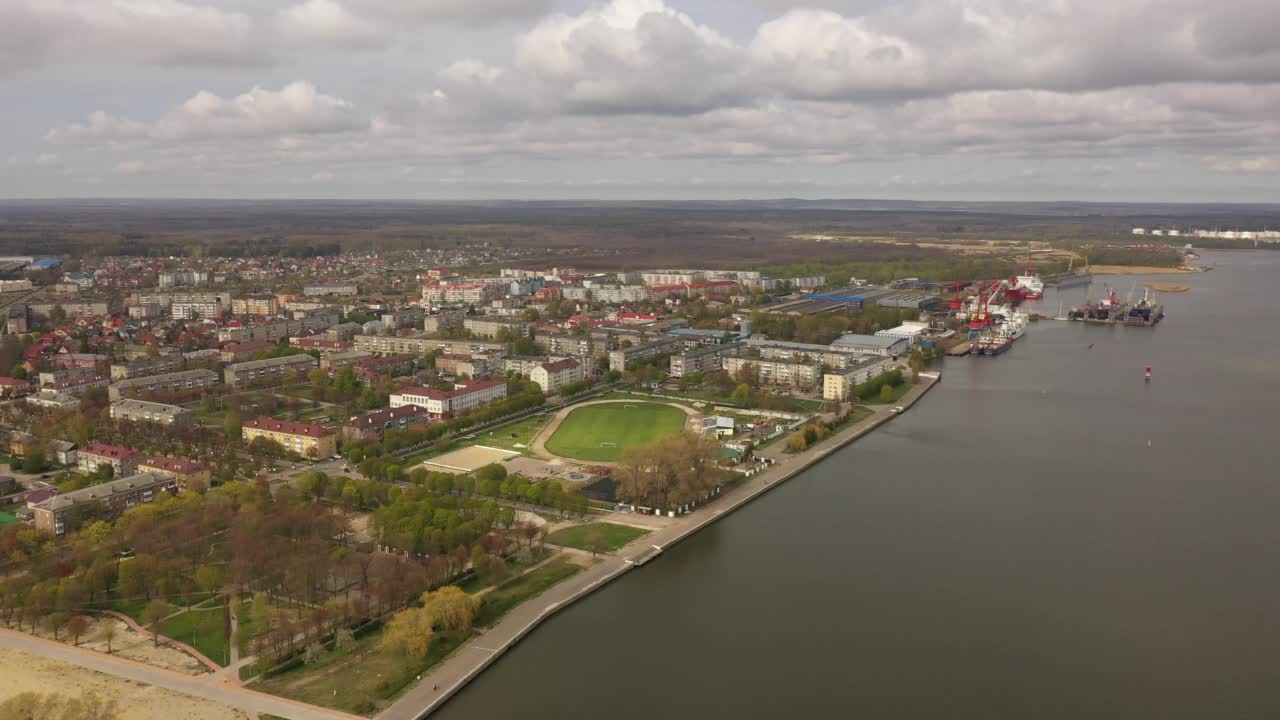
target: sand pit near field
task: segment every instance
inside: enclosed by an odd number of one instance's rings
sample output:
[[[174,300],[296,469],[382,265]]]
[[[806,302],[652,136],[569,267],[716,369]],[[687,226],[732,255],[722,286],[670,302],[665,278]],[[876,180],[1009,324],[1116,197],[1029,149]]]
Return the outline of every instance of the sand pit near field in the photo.
[[[521,452],[477,445],[453,451],[424,462],[422,466],[425,470],[439,472],[468,473],[490,464],[502,462],[507,459],[521,456]]]
[[[93,692],[103,699],[116,701],[119,720],[153,720],[157,718],[180,718],[184,720],[249,720],[249,716],[242,711],[156,687],[146,685],[60,662],[6,648],[0,649],[0,699],[6,699],[27,691],[45,693],[54,691],[78,698],[83,691]]]
[[[200,675],[210,672],[208,667],[187,653],[165,644],[155,645],[150,635],[144,635],[133,631],[125,622],[106,616],[87,616],[91,621],[88,630],[81,637],[80,648],[92,650],[106,654],[108,644],[100,638],[101,628],[107,623],[115,626],[116,634],[111,643],[112,655],[189,675]],[[30,634],[48,639],[54,639],[52,635],[41,630]],[[67,642],[68,638],[65,632],[60,632],[57,641]]]

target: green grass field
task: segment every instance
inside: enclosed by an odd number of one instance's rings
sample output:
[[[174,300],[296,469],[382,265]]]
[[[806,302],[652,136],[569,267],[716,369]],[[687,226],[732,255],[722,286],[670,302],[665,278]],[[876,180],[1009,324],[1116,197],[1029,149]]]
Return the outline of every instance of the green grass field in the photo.
[[[604,548],[610,551],[620,548],[640,537],[648,534],[646,530],[608,523],[590,523],[566,528],[551,533],[546,539],[547,543],[583,550],[590,551],[592,535],[598,531]]]
[[[540,568],[496,588],[485,595],[475,624],[480,627],[492,627],[510,610],[520,604],[544,592],[556,584],[581,571],[582,567],[570,562],[566,557],[558,557]]]
[[[17,517],[11,513],[5,512],[0,512],[0,526],[15,523],[19,521]]]
[[[199,610],[182,613],[163,622],[160,629],[161,634],[191,645],[204,654],[211,660],[225,666],[229,658],[224,611],[221,607],[214,610]]]
[[[611,403],[581,407],[570,413],[546,443],[546,450],[558,456],[585,461],[615,462],[628,447],[647,445],[683,429],[687,416],[682,410],[665,404],[639,402]]]

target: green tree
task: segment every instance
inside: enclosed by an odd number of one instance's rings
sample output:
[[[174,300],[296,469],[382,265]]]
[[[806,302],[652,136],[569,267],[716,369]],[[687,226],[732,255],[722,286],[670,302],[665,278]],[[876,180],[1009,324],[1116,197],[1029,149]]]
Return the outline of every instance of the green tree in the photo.
[[[145,608],[142,617],[144,626],[149,626],[153,634],[153,644],[158,647],[158,641],[160,625],[160,621],[170,613],[170,608],[168,604],[162,600],[157,598],[149,602]]]
[[[23,460],[23,472],[30,474],[37,474],[43,472],[47,467],[45,452],[43,448],[31,448],[26,454]]]
[[[880,400],[885,403],[892,402],[895,396],[895,391],[893,387],[887,384],[880,389]]]
[[[750,386],[744,383],[737,386],[731,396],[730,401],[732,404],[745,407],[750,405],[751,401],[751,390]]]

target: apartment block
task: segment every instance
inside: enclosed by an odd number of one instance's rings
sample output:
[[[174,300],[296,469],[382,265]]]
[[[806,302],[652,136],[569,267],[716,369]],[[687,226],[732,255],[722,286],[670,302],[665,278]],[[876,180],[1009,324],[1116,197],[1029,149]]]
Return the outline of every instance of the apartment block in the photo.
[[[549,395],[559,392],[563,387],[580,382],[585,379],[582,365],[577,360],[566,359],[554,362],[541,363],[530,372],[530,379],[541,387],[544,393]]]
[[[316,459],[333,456],[337,452],[336,432],[325,427],[311,424],[277,420],[267,417],[260,417],[242,425],[242,437],[247,445],[259,437],[264,437],[280,444],[287,451],[295,452],[302,456]]]
[[[267,317],[276,316],[279,312],[279,302],[275,295],[251,295],[231,300],[231,314],[238,316],[260,316]]]
[[[683,353],[671,355],[669,375],[678,379],[694,373],[699,373],[703,374],[723,369],[723,359],[740,352],[741,346],[735,343],[726,345],[702,345]]]
[[[176,482],[178,486],[183,488],[198,487],[209,487],[212,477],[211,471],[207,466],[182,458],[167,456],[153,456],[141,460],[138,467],[140,473],[148,473],[168,478]]]
[[[128,379],[113,383],[109,388],[109,397],[112,401],[129,398],[135,398],[154,393],[179,393],[211,387],[219,383],[219,377],[216,372],[206,369],[196,369],[172,373]]]
[[[527,337],[530,333],[530,322],[514,318],[487,316],[475,316],[464,318],[464,328],[474,336],[487,339],[497,339],[505,336],[518,337]]]
[[[113,381],[132,379],[178,372],[185,370],[185,358],[180,355],[170,355],[143,359],[121,364],[113,364],[110,368],[110,376]]]
[[[282,382],[289,372],[297,373],[300,377],[305,377],[308,372],[319,367],[319,361],[310,355],[302,354],[233,364],[223,370],[226,383],[234,387],[243,387]]]
[[[620,348],[609,353],[610,371],[625,371],[629,365],[640,360],[663,354],[677,352],[681,349],[683,344],[681,340],[674,338],[661,338],[647,342],[643,342],[627,348]]]
[[[782,361],[757,358],[730,356],[723,359],[723,368],[733,376],[745,368],[755,371],[758,375],[760,383],[765,384],[792,387],[811,387],[816,385],[822,380],[822,367],[820,363]]]
[[[111,404],[109,411],[111,420],[153,423],[178,429],[190,428],[194,423],[192,411],[179,406],[132,399],[124,399]]]
[[[93,503],[104,509],[108,517],[114,519],[132,507],[153,502],[161,492],[177,493],[177,485],[172,478],[152,473],[140,473],[127,476],[102,484],[63,494],[56,495],[32,507],[34,525],[38,529],[57,536],[63,536],[69,528],[71,513],[79,506]]]
[[[445,339],[425,334],[397,337],[393,336],[359,335],[354,338],[356,350],[383,355],[425,355],[438,349],[448,354],[503,352],[506,348],[506,344],[463,339]]]
[[[350,442],[373,440],[382,440],[388,430],[397,429],[404,430],[416,425],[428,423],[430,417],[426,408],[410,404],[369,413],[352,419],[343,429],[343,438]]]
[[[77,470],[86,474],[90,474],[98,470],[101,466],[108,465],[112,467],[114,476],[120,478],[135,474],[143,454],[130,449],[93,442],[80,449],[77,454]]]

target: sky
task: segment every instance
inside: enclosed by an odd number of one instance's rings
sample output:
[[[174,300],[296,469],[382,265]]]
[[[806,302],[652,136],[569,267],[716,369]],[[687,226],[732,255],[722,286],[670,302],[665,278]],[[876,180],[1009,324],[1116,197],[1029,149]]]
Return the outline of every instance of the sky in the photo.
[[[928,200],[1052,200],[1186,202],[1280,202],[1280,5],[1273,0],[705,0],[0,0],[0,197],[576,199],[902,198]]]

